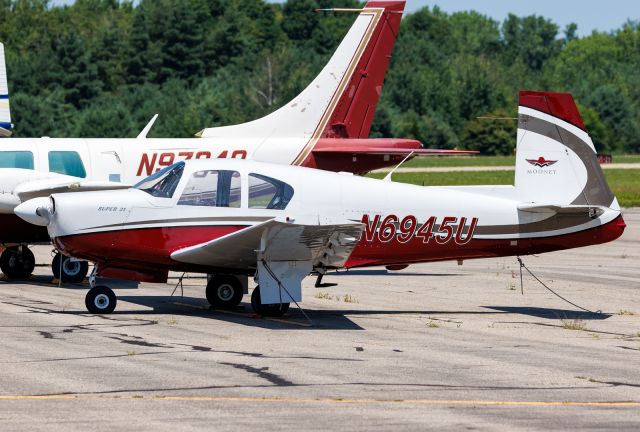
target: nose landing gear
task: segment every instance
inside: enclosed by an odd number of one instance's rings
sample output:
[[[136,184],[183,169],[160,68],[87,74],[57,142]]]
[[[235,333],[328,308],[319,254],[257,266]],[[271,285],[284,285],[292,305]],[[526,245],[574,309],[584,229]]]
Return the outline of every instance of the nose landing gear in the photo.
[[[90,289],[86,295],[85,300],[85,306],[90,313],[97,314],[109,314],[114,311],[117,303],[117,298],[113,290],[105,286],[97,286]]]

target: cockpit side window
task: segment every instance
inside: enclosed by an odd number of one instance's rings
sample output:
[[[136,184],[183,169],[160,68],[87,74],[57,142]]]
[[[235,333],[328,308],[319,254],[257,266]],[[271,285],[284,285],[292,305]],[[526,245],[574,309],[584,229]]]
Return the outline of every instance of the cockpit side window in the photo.
[[[50,172],[63,174],[82,178],[86,178],[86,171],[79,154],[74,151],[50,151],[48,154],[49,170]]]
[[[253,173],[249,175],[249,208],[284,210],[293,196],[294,192],[293,188],[288,184],[276,179],[258,174]]]
[[[13,168],[30,169],[34,169],[34,160],[33,153],[29,151],[0,151],[0,168]]]
[[[185,166],[184,162],[178,162],[144,179],[132,187],[134,187],[148,193],[154,197],[167,198],[171,198],[175,191],[182,176]]]
[[[227,170],[204,170],[194,172],[186,186],[178,202],[178,205],[221,207],[239,208],[241,204],[241,177],[239,172]]]

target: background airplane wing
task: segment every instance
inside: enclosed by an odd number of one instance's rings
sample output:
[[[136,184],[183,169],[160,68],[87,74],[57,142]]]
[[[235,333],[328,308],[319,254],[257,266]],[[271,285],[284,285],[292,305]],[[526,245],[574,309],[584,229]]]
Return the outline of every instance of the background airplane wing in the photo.
[[[38,197],[45,197],[54,193],[77,192],[81,192],[101,190],[126,189],[132,186],[123,183],[100,181],[86,181],[74,177],[66,176],[60,176],[63,178],[52,178],[21,183],[14,190],[14,194],[17,195],[21,202]]]
[[[365,146],[360,146],[358,147],[348,147],[328,149],[323,149],[313,150],[313,154],[336,155],[342,155],[346,154],[355,156],[360,155],[393,155],[406,156],[410,154],[414,156],[438,156],[461,155],[474,155],[480,153],[477,151],[441,149],[423,149],[401,148],[383,148],[373,147],[369,148]]]
[[[170,257],[175,260],[186,263],[228,268],[256,268],[258,259],[258,253],[261,252],[262,258],[270,262],[283,261],[310,261],[313,266],[336,267],[343,266],[360,239],[363,228],[363,224],[344,221],[305,222],[293,223],[272,219],[211,241],[175,251]]]

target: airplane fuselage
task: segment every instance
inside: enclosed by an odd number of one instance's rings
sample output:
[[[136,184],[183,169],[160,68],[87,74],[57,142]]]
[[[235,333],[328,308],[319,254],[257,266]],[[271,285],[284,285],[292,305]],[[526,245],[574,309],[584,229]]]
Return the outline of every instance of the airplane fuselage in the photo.
[[[619,208],[606,209],[597,217],[587,214],[561,214],[521,211],[514,186],[472,187],[423,187],[285,166],[279,167],[246,161],[212,161],[202,166],[202,172],[214,170],[232,170],[238,173],[237,208],[179,204],[189,176],[185,173],[172,197],[157,197],[138,189],[122,191],[88,192],[80,199],[73,194],[57,194],[53,196],[56,210],[48,230],[55,244],[64,253],[99,263],[105,275],[142,280],[161,281],[165,279],[167,270],[208,272],[251,273],[255,270],[255,262],[224,269],[185,264],[171,259],[172,252],[218,238],[276,217],[295,219],[299,217],[322,219],[328,215],[365,225],[362,237],[345,267],[411,264],[421,262],[532,254],[612,241],[623,233],[624,225]],[[274,178],[292,186],[294,193],[285,209],[252,208],[251,203],[257,192],[249,183],[251,173]]]

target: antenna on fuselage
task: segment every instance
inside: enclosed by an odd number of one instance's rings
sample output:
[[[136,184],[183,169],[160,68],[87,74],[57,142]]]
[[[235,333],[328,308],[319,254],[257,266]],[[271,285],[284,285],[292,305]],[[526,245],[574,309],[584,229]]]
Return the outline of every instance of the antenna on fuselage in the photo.
[[[148,133],[154,124],[159,114],[155,114],[145,127],[140,133],[137,137],[137,139],[144,139],[146,138]]]

